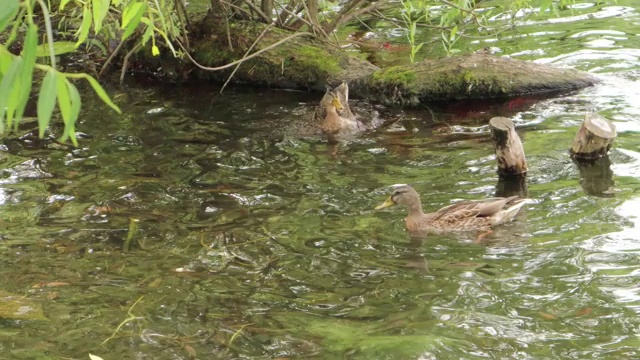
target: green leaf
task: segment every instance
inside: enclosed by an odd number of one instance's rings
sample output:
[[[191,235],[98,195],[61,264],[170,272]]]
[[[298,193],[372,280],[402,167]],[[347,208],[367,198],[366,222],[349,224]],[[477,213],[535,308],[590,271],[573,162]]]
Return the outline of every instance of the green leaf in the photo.
[[[56,85],[58,104],[63,121],[66,128],[71,120],[71,102],[67,84],[68,81],[64,75],[60,74],[57,77]]]
[[[50,121],[55,104],[57,94],[56,90],[57,86],[57,73],[54,69],[50,69],[47,73],[42,83],[38,98],[37,108],[39,129],[39,137],[43,138]]]
[[[92,4],[93,8],[94,31],[97,35],[102,27],[102,23],[108,12],[110,3],[110,0],[93,0]]]
[[[21,85],[20,94],[16,108],[15,118],[16,120],[15,124],[16,128],[23,116],[25,108],[30,96],[32,85],[32,81],[33,71],[35,64],[36,57],[38,36],[37,31],[37,26],[33,24],[29,24],[23,45],[22,55],[24,62],[20,76],[20,81]],[[12,122],[8,121],[7,124],[10,128]]]
[[[105,91],[96,79],[91,76],[87,74],[83,74],[83,77],[86,78],[96,93],[101,99],[102,101],[113,109],[119,114],[121,114],[121,111],[118,106],[113,103]]]
[[[125,30],[121,38],[122,42],[129,37],[133,33],[140,23],[142,17],[146,10],[146,3],[138,2],[133,2],[128,5],[123,11],[122,20],[122,28]]]
[[[5,74],[8,70],[12,63],[14,58],[12,54],[8,52],[3,52],[1,53],[0,54],[0,74]]]
[[[85,2],[83,13],[83,19],[80,28],[77,30],[76,35],[78,39],[75,45],[77,47],[84,43],[88,36],[90,29],[92,20],[92,16],[88,6],[87,6]]]
[[[6,114],[5,118],[7,127],[10,127],[13,121],[15,113],[17,107],[19,102],[22,85],[20,79],[20,75],[24,66],[24,61],[22,57],[16,59],[19,64],[11,89],[9,90],[8,99],[6,107]]]
[[[143,33],[141,44],[144,46],[153,35],[154,31],[153,25],[147,25],[147,27],[145,30],[144,35]],[[142,21],[144,24],[144,20],[147,19],[148,21],[148,18],[143,18]]]
[[[59,8],[60,11],[64,10],[64,6],[65,7],[67,3],[69,3],[70,0],[61,0]]]
[[[553,0],[541,0],[540,5],[540,9],[539,13],[541,14],[548,10],[550,10],[552,7]]]
[[[19,7],[19,0],[3,0],[2,6],[0,6],[0,34],[4,30],[11,20],[13,20],[18,11]]]
[[[23,59],[17,56],[13,61],[4,75],[0,84],[0,133],[4,131],[5,112],[10,108],[12,109],[16,107],[10,103],[13,92],[12,90],[15,84],[15,79],[22,65]]]
[[[54,54],[59,55],[72,52],[76,49],[76,43],[72,42],[64,41],[58,41],[53,43],[54,47]],[[36,54],[37,57],[45,57],[50,56],[48,44],[44,43],[38,47]]]
[[[75,125],[77,121],[80,111],[81,107],[81,98],[79,93],[76,87],[73,83],[67,81],[68,92],[71,103],[71,108],[70,119],[69,123],[65,124],[64,132],[60,140],[62,142],[66,142],[66,140],[70,138],[74,146],[78,146],[77,140],[75,136]]]

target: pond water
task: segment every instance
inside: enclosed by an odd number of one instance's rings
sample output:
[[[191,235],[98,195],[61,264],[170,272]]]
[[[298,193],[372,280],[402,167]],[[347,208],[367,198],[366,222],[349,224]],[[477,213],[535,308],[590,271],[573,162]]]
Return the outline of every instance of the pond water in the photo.
[[[469,46],[496,46],[514,57],[581,69],[601,75],[603,84],[552,99],[518,99],[503,103],[470,102],[395,113],[403,120],[389,129],[334,147],[318,140],[295,137],[295,126],[309,117],[320,95],[289,91],[228,89],[220,96],[216,87],[187,88],[140,84],[125,90],[111,89],[124,114],[118,117],[94,98],[85,100],[79,149],[35,138],[34,124],[24,123],[20,137],[6,138],[0,148],[0,237],[2,289],[0,347],[3,359],[88,359],[90,353],[109,359],[291,359],[295,358],[358,359],[640,359],[640,218],[640,101],[640,4],[620,0],[614,5],[584,4],[546,19],[524,18],[516,33],[493,41],[472,41]],[[525,191],[532,200],[514,222],[498,228],[479,245],[466,235],[441,235],[412,240],[403,229],[404,210],[398,207],[382,211],[372,210],[388,196],[391,184],[410,183],[421,193],[425,210],[433,210],[459,199],[480,199],[504,190],[495,173],[496,165],[486,123],[492,115],[507,115],[517,123],[530,167]],[[591,169],[576,167],[566,152],[587,111],[597,111],[615,122],[619,134],[608,158]]]

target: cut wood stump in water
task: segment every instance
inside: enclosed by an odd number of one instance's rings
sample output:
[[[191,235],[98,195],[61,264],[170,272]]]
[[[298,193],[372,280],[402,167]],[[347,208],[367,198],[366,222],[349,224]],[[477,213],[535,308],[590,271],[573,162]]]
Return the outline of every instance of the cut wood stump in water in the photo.
[[[610,120],[596,113],[591,113],[586,115],[583,123],[577,132],[572,144],[570,151],[571,157],[576,160],[582,160],[593,161],[607,154],[612,145],[617,134],[615,126]]]
[[[528,169],[524,150],[520,138],[515,130],[514,124],[510,119],[503,117],[494,117],[489,122],[492,138],[494,145],[495,154],[498,165],[498,174],[501,176],[511,177],[512,176],[524,176]]]

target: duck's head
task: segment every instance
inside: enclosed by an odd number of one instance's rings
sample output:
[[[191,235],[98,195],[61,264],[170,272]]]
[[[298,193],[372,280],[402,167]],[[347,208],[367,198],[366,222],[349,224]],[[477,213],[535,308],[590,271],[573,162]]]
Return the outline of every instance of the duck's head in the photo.
[[[420,200],[419,195],[411,186],[407,185],[403,185],[395,188],[393,192],[389,198],[383,203],[375,208],[377,210],[386,208],[397,204],[406,206],[411,208],[416,206],[420,204]]]
[[[340,112],[341,111],[345,108],[344,107],[338,96],[335,94],[334,93],[331,101],[331,105],[336,108],[336,110]]]

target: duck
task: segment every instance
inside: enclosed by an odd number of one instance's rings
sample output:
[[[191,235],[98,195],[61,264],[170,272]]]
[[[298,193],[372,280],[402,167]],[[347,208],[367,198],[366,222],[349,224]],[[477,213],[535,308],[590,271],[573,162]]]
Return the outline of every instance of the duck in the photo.
[[[334,138],[343,135],[351,135],[366,131],[369,128],[354,115],[349,106],[349,90],[347,82],[343,82],[338,86],[333,89],[328,89],[324,95],[314,116],[319,126],[320,131],[328,138]]]
[[[491,227],[511,221],[516,216],[528,199],[517,196],[491,198],[479,200],[461,201],[442,208],[432,213],[424,213],[419,193],[412,187],[408,185],[403,185],[396,188],[388,199],[374,209],[379,210],[399,204],[406,207],[408,212],[405,222],[406,229],[411,232],[431,232],[438,233],[462,231],[485,231],[491,233]],[[475,241],[479,242],[481,238]]]

